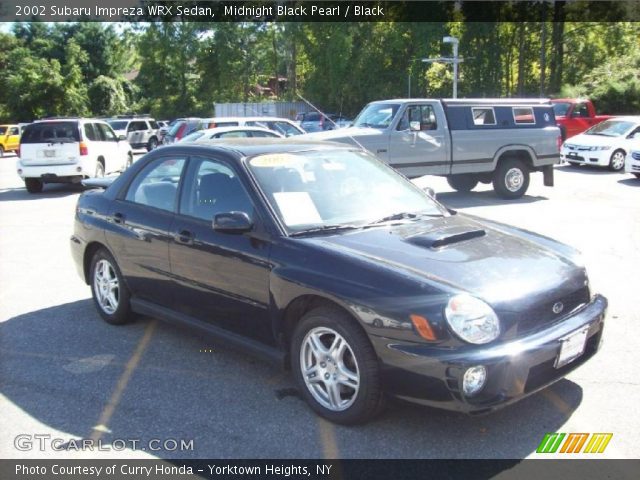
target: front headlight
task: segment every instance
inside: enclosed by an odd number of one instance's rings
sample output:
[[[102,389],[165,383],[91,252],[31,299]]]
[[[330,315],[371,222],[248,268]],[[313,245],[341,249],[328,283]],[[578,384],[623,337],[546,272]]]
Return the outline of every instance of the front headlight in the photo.
[[[479,344],[485,344],[497,338],[500,332],[500,324],[497,316],[491,307],[482,300],[466,294],[461,294],[453,297],[449,300],[445,310],[445,316],[452,330],[463,340],[470,343]]]

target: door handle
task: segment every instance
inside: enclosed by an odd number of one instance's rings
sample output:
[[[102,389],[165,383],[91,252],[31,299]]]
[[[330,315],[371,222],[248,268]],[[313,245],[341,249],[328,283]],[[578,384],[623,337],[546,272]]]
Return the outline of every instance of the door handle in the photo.
[[[194,237],[193,233],[187,230],[182,230],[175,236],[175,240],[179,243],[187,245],[192,245],[193,243]]]
[[[124,215],[121,213],[117,212],[116,214],[115,212],[112,218],[113,222],[117,224],[123,224],[124,222]]]

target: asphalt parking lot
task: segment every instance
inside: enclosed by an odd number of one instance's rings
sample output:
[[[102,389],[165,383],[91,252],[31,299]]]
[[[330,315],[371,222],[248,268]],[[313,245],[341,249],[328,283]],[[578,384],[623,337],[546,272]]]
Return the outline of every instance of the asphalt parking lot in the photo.
[[[135,457],[182,458],[515,458],[537,457],[535,450],[546,432],[613,432],[613,437],[603,456],[610,458],[636,458],[640,437],[640,421],[634,410],[640,402],[640,382],[635,371],[640,362],[637,334],[640,317],[637,301],[640,264],[640,181],[631,176],[602,170],[557,166],[555,188],[543,187],[541,175],[533,175],[528,195],[515,202],[499,200],[488,185],[468,194],[453,192],[442,178],[426,177],[416,182],[432,186],[447,206],[542,233],[579,248],[584,253],[593,291],[607,295],[610,305],[602,350],[594,359],[548,389],[489,416],[476,417],[392,403],[384,415],[368,425],[353,427],[334,426],[315,416],[297,396],[290,376],[270,365],[185,330],[146,317],[126,327],[109,326],[100,319],[90,299],[90,291],[76,273],[69,251],[75,204],[81,188],[61,185],[47,186],[41,195],[29,195],[14,170],[15,157],[0,158],[0,413],[0,458]],[[16,446],[16,436],[37,434],[50,439],[93,439],[118,448],[104,451],[57,451],[35,440],[31,448]],[[168,440],[192,442],[192,449],[176,450]],[[122,440],[138,440],[141,449],[121,448]],[[146,446],[167,447],[151,451]]]

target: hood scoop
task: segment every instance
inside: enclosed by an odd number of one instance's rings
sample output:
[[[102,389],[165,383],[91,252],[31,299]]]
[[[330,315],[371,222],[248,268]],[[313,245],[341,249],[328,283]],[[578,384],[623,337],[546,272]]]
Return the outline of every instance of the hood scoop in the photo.
[[[474,229],[463,226],[454,227],[436,230],[427,233],[414,236],[407,239],[406,241],[417,246],[435,249],[468,240],[481,237],[486,235],[486,231],[482,229]]]

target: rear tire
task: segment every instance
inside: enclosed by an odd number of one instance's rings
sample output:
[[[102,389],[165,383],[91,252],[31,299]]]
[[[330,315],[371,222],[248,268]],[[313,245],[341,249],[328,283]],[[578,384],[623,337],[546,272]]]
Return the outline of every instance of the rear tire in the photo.
[[[99,159],[96,164],[95,178],[100,178],[104,177],[105,173],[105,168],[103,159]]]
[[[516,199],[522,197],[528,189],[530,179],[528,169],[524,162],[516,158],[512,158],[501,161],[494,173],[493,182],[493,187],[499,197],[507,199]]]
[[[130,305],[130,294],[115,260],[109,252],[103,248],[99,248],[95,253],[91,261],[90,278],[91,288],[93,300],[98,312],[105,322],[115,325],[121,325],[132,321],[132,313]]]
[[[149,152],[157,148],[158,144],[158,140],[154,137],[153,137],[149,139],[146,150]]]
[[[28,192],[32,194],[41,193],[43,189],[43,185],[44,185],[42,181],[36,178],[26,178],[25,181],[25,185]]]
[[[455,190],[461,192],[468,192],[477,186],[478,180],[475,176],[468,174],[464,174],[460,175],[452,175],[447,177],[447,181],[450,186]]]
[[[3,147],[1,145],[0,147],[0,158],[4,157],[5,151]]]
[[[311,408],[319,415],[333,422],[343,424],[354,424],[366,422],[382,411],[384,404],[384,395],[382,391],[378,358],[366,334],[346,312],[334,307],[319,307],[305,314],[296,327],[291,342],[291,364],[293,373],[302,395]]]

